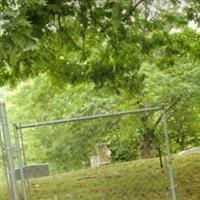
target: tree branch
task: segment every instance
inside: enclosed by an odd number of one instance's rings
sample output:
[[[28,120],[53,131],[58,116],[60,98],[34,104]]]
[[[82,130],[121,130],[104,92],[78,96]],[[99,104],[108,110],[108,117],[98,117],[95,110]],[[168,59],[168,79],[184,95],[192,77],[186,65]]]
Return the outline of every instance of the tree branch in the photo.
[[[135,11],[136,8],[144,1],[146,0],[141,0],[137,2],[134,6],[130,8],[126,15],[124,16],[123,20],[126,20],[124,21],[128,20],[131,15],[132,15],[133,11]]]
[[[178,102],[182,99],[183,95],[182,94],[178,97],[177,97],[175,101],[170,105],[166,108],[166,111],[168,111],[172,109],[174,107],[175,107]],[[152,129],[155,130],[158,125],[162,119],[162,115],[161,114],[155,123]]]
[[[135,11],[138,6],[144,1],[146,0],[141,0],[137,2],[134,6],[129,9],[127,13],[123,18],[122,20],[125,21],[127,21],[132,14],[134,10]],[[106,25],[102,28],[101,32],[104,33],[111,25],[111,23],[110,23]]]

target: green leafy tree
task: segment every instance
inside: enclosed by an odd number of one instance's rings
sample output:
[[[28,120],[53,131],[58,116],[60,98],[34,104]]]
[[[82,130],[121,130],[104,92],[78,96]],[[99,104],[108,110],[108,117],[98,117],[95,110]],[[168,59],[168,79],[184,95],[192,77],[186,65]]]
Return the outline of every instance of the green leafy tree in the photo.
[[[0,1],[1,14],[0,19],[0,85],[8,83],[17,84],[19,80],[29,81],[19,85],[15,91],[10,93],[14,100],[9,100],[11,109],[16,109],[17,114],[24,110],[21,120],[15,113],[11,115],[14,121],[39,120],[44,120],[66,116],[93,114],[111,110],[115,108],[122,110],[126,108],[140,108],[158,105],[165,103],[168,109],[171,135],[174,151],[198,144],[194,138],[199,138],[198,127],[199,73],[199,51],[200,43],[198,30],[189,28],[187,23],[194,21],[198,26],[199,18],[199,2],[195,0],[187,0],[184,5],[176,1],[151,1],[139,0],[134,2],[130,1],[97,1],[93,0],[69,1],[56,0],[40,1],[33,0],[29,1],[18,0],[16,4],[14,1]],[[155,115],[142,115],[134,125],[135,133],[134,137],[128,127],[132,119],[115,121],[114,125],[110,122],[103,123],[97,122],[91,125],[83,124],[79,127],[67,125],[66,130],[69,134],[63,136],[63,130],[57,128],[49,130],[47,135],[39,134],[46,131],[33,132],[29,139],[33,138],[33,146],[44,148],[41,156],[41,160],[49,159],[54,160],[58,163],[66,163],[69,158],[72,165],[77,167],[86,164],[86,158],[96,142],[100,140],[109,142],[113,149],[115,159],[125,160],[137,157],[137,152],[127,150],[132,144],[138,147],[143,143],[150,148],[140,150],[151,154],[153,147],[161,154],[162,140],[160,136],[161,132],[159,125],[162,117]],[[71,161],[78,154],[73,145],[80,144],[86,135],[90,138],[83,152],[77,160]],[[95,138],[92,134],[93,130],[98,130],[101,136]],[[33,148],[30,152],[34,161],[36,157]],[[110,133],[108,137],[101,129],[104,125],[106,131]],[[112,95],[104,97],[108,89]],[[52,141],[55,136],[59,136],[57,141]],[[27,103],[23,104],[24,99],[27,99]],[[63,151],[65,156],[59,156]],[[115,149],[118,144],[121,148]],[[127,143],[127,147],[122,146]]]

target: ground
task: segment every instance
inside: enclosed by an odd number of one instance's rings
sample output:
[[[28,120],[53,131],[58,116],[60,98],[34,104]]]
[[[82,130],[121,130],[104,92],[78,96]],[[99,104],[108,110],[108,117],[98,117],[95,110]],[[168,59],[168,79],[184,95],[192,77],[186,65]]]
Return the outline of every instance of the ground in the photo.
[[[160,168],[158,159],[148,159],[144,160],[141,160],[123,163],[114,164],[94,169],[88,169],[70,172],[65,174],[56,175],[46,178],[31,180],[31,193],[32,197],[31,200],[164,200],[170,199],[170,189],[168,186],[168,179],[165,168],[161,170]],[[183,156],[176,156],[174,159],[174,169],[176,181],[177,200],[200,200],[200,155]],[[1,187],[0,199],[4,200],[8,199],[6,190]]]

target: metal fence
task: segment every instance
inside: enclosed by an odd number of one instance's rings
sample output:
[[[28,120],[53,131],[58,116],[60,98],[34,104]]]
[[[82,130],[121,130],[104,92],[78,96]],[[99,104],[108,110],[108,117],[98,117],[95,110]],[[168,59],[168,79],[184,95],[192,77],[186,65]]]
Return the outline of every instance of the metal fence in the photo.
[[[119,117],[138,115],[141,115],[145,113],[154,113],[156,112],[161,113],[162,118],[161,123],[164,144],[163,149],[164,156],[165,160],[165,164],[163,169],[161,170],[153,165],[152,166],[150,161],[144,174],[143,181],[141,181],[141,184],[135,183],[134,192],[134,200],[136,196],[139,200],[144,194],[144,192],[151,193],[153,199],[154,195],[156,199],[169,199],[176,200],[176,195],[174,179],[172,165],[172,159],[170,150],[170,146],[168,134],[167,119],[167,114],[165,108],[163,107],[148,108],[137,110],[118,112],[109,113],[90,116],[86,116],[56,120],[26,124],[15,124],[13,134],[14,138],[13,142],[14,144],[12,147],[9,128],[6,115],[5,103],[1,102],[0,105],[0,111],[2,131],[3,141],[5,148],[5,152],[7,167],[9,184],[9,189],[11,192],[11,199],[14,200],[24,199],[25,200],[30,200],[32,195],[31,191],[33,186],[30,186],[30,181],[25,172],[25,168],[28,167],[27,162],[28,158],[26,158],[26,150],[24,139],[25,130],[30,129],[36,129],[40,127],[46,127],[53,126],[61,124],[78,123],[83,122],[87,123],[96,120],[100,120],[109,118],[113,119]],[[21,178],[17,181],[16,172],[17,167]],[[144,187],[146,181],[146,183],[150,182],[149,187]],[[148,167],[153,169],[153,173],[149,171]],[[161,182],[158,182],[159,175],[162,180]],[[127,186],[127,190],[131,190],[131,188]],[[132,178],[137,175],[136,171]]]
[[[3,139],[1,134],[0,137],[0,191],[4,191],[6,189],[7,191],[8,187],[8,184],[7,169],[5,157],[5,150],[3,144]],[[8,196],[6,197],[4,196],[6,195],[0,192],[0,199],[9,198]],[[9,191],[8,194],[10,193]]]

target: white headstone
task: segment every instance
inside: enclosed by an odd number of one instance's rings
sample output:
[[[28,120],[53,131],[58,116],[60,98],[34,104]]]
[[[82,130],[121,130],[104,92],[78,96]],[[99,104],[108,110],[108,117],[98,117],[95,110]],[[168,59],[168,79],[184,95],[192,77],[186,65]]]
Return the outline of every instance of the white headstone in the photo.
[[[99,165],[100,161],[99,160],[99,156],[95,155],[93,156],[91,156],[90,159],[91,166],[92,168],[100,166]]]
[[[111,151],[107,146],[106,144],[97,144],[97,153],[99,157],[99,163],[100,161],[99,165],[107,164],[111,163],[111,156],[112,152]]]

